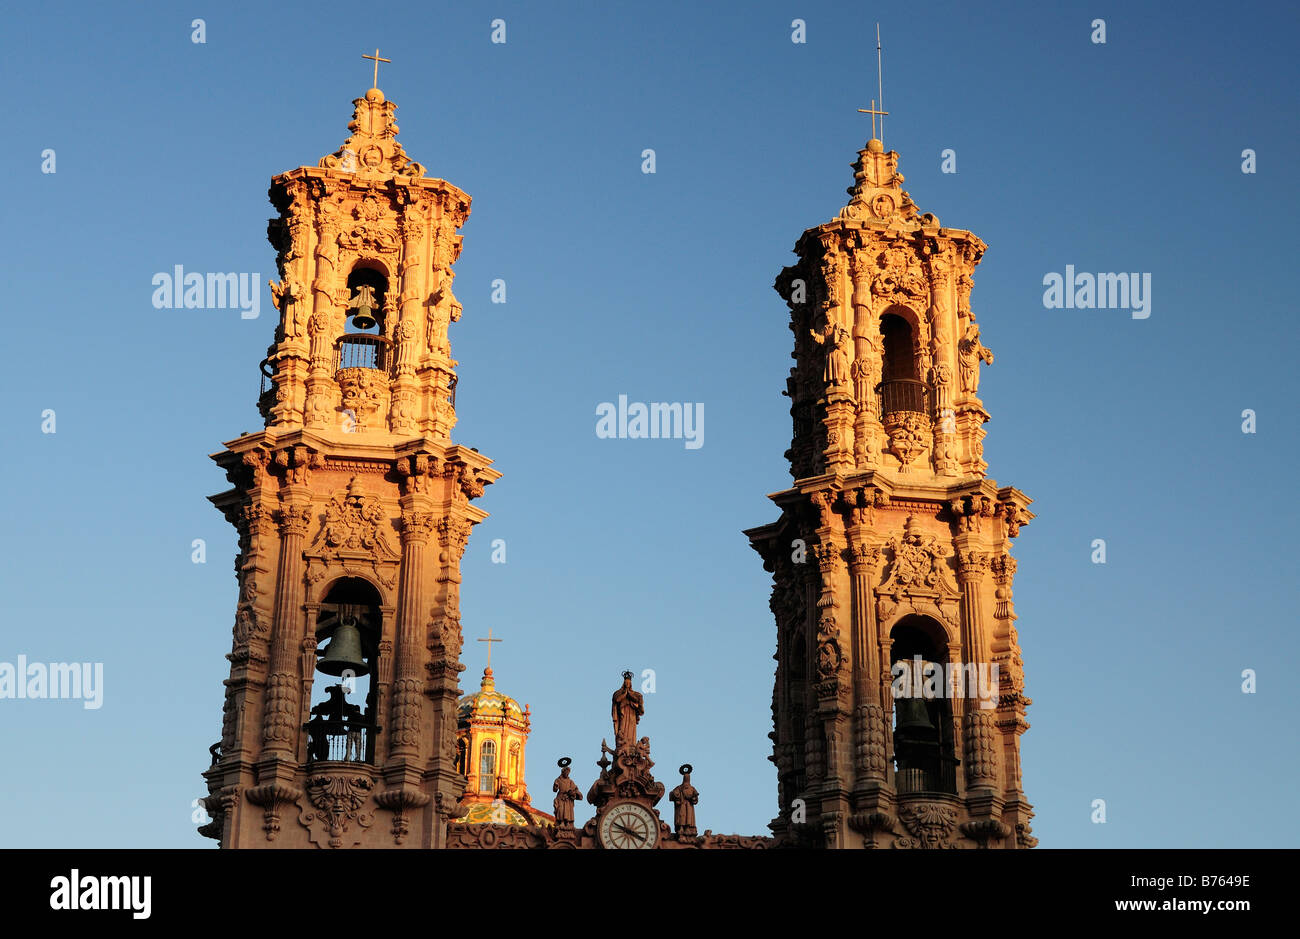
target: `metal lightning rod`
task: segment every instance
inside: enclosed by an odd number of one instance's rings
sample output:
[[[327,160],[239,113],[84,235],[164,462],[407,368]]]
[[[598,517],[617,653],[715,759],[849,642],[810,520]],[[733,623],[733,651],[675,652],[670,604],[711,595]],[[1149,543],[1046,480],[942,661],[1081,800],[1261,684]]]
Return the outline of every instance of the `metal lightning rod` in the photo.
[[[878,69],[878,76],[879,108],[884,112],[883,89],[883,77],[882,48],[880,38],[880,26],[877,22],[877,47]],[[880,138],[883,148],[883,113],[880,119]]]

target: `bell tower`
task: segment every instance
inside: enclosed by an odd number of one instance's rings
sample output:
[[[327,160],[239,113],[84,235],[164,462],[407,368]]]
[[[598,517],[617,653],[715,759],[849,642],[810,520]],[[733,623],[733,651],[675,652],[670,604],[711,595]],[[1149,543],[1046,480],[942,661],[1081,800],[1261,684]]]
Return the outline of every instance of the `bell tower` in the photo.
[[[261,368],[263,429],[238,437],[213,456],[232,486],[211,500],[238,529],[237,602],[220,740],[211,748],[205,833],[225,847],[441,847],[467,782],[455,759],[462,631],[459,606],[460,563],[471,529],[487,515],[472,503],[500,474],[475,450],[453,443],[457,362],[449,356],[448,328],[462,313],[451,287],[471,198],[403,154],[392,102],[375,86],[355,102],[347,142],[314,165],[274,176],[268,195],[278,215],[268,223],[280,280],[270,286],[280,320]]]
[[[782,513],[777,522],[745,532],[774,578],[771,605],[777,624],[773,757],[778,770],[780,811],[769,827],[786,843],[822,847],[1032,847],[1031,809],[1022,789],[1018,749],[1028,706],[1012,601],[1012,540],[1033,517],[1026,495],[987,477],[982,445],[988,415],[978,395],[981,365],[993,363],[970,305],[972,275],[987,246],[969,231],[943,227],[933,214],[919,214],[898,173],[898,155],[873,137],[858,154],[849,201],[835,219],[805,231],[795,245],[796,262],[780,273],[774,286],[789,306],[795,363],[785,384],[793,422],[790,487],[770,496]]]

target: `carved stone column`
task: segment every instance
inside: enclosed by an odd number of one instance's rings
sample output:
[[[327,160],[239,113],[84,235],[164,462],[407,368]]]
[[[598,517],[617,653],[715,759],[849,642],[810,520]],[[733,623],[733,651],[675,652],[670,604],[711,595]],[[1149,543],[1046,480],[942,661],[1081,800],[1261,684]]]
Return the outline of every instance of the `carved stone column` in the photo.
[[[844,654],[844,642],[835,594],[835,578],[843,545],[831,539],[828,529],[821,529],[825,540],[812,547],[817,558],[822,588],[817,603],[816,663],[818,710],[822,723],[819,734],[824,742],[825,764],[825,787],[837,788],[844,775],[845,767],[839,758],[843,753],[840,705],[841,673],[847,660]]]
[[[424,267],[422,249],[425,227],[421,202],[406,205],[401,221],[403,248],[399,282],[390,286],[390,293],[400,290],[400,300],[397,305],[400,312],[399,321],[393,329],[396,365],[391,397],[389,424],[391,431],[398,434],[412,434],[417,433],[423,405],[419,398],[416,370],[420,353],[422,328],[421,301],[423,294]]]
[[[854,430],[854,462],[859,469],[874,467],[879,461],[877,404],[874,391],[881,367],[881,344],[878,320],[874,314],[870,287],[875,264],[868,243],[859,235],[851,260],[854,354],[853,373],[856,407]]]
[[[982,604],[982,586],[989,569],[989,556],[977,547],[969,536],[960,536],[957,556],[959,581],[962,592],[962,642],[965,662],[976,666],[977,671],[989,669],[991,665]],[[993,703],[967,699],[972,692],[968,681],[963,682],[962,694],[963,714],[962,719],[967,789],[993,789],[998,785],[999,763]],[[983,683],[976,679],[981,688]]]
[[[308,322],[310,341],[310,366],[307,381],[304,422],[307,427],[325,427],[332,423],[335,404],[332,373],[334,365],[334,341],[340,331],[337,322],[337,293],[339,289],[337,274],[339,222],[336,208],[326,202],[321,207],[316,220],[315,269],[312,284],[312,312]]]
[[[289,500],[283,504],[278,517],[280,536],[279,573],[269,676],[263,726],[263,737],[266,751],[287,759],[293,758],[294,743],[298,735],[300,677],[298,673],[301,637],[304,570],[303,543],[312,519],[311,503],[304,501],[308,492],[290,487]]]
[[[425,596],[425,547],[437,527],[438,515],[424,509],[423,502],[409,496],[403,498],[403,514],[401,520],[402,553],[396,622],[395,675],[392,686],[392,706],[388,753],[391,758],[415,759],[419,754],[422,703],[424,686],[425,620],[428,602]]]
[[[1021,789],[1018,737],[1029,727],[1024,714],[1031,701],[1024,693],[1024,675],[1015,626],[1016,615],[1012,598],[1012,583],[1017,565],[1016,560],[1006,553],[992,559],[990,566],[996,586],[994,616],[997,626],[997,640],[991,644],[992,657],[999,667],[999,692],[997,726],[1002,732],[1002,748],[1006,771],[1005,785],[1009,792],[1019,793]]]
[[[807,792],[819,787],[824,775],[822,760],[822,736],[817,725],[817,703],[812,689],[815,685],[817,654],[818,595],[820,586],[819,568],[813,564],[805,564],[803,575],[805,620],[803,625],[804,653],[807,671],[800,704],[803,715],[802,733],[804,746],[803,773],[805,780],[805,791],[799,794],[804,797]]]
[[[372,679],[375,683],[376,692],[375,701],[375,715],[384,715],[389,713],[393,675],[394,643],[387,639],[383,639],[377,645],[377,666]],[[374,757],[376,764],[381,765],[387,761],[389,741],[388,734],[381,732],[377,735],[374,748]]]
[[[872,591],[881,554],[879,546],[862,540],[865,531],[856,524],[850,531],[850,569],[852,577],[853,632],[852,641],[855,741],[855,766],[857,782],[876,781],[883,784],[886,779],[885,716],[878,699],[879,647],[876,641],[875,607]],[[857,508],[855,512],[855,522],[868,510]]]

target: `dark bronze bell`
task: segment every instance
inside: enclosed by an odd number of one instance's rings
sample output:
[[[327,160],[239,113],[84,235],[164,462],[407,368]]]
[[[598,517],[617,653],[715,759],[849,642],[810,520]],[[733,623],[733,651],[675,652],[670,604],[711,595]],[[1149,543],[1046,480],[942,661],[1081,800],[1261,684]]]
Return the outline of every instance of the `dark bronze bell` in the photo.
[[[897,735],[915,738],[932,737],[936,729],[930,719],[925,700],[920,697],[901,697],[896,700],[897,718]]]
[[[357,677],[367,675],[370,667],[364,662],[360,633],[354,622],[343,622],[333,630],[330,642],[317,666],[320,672],[333,676],[342,676],[346,671]]]
[[[359,330],[365,330],[374,327],[377,322],[373,314],[374,310],[377,305],[372,287],[363,284],[356,288],[356,294],[353,299],[352,308],[356,311],[352,318],[352,325]]]

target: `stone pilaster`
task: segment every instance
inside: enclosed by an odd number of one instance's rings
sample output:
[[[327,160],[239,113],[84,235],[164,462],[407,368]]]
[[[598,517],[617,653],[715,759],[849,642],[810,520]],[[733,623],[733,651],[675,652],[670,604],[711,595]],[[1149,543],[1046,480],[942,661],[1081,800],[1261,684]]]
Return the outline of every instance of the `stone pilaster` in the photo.
[[[989,557],[972,534],[958,537],[958,579],[962,592],[962,644],[965,651],[964,660],[979,670],[988,670],[992,665],[983,605],[984,585],[989,569]],[[972,676],[963,671],[961,687],[962,736],[967,789],[992,789],[998,785],[999,767],[994,714],[991,709],[992,703],[969,697],[982,686],[979,676],[975,676],[976,688],[971,687]]]
[[[293,758],[298,731],[300,677],[298,671],[302,626],[303,578],[304,572],[303,545],[312,517],[308,493],[290,491],[288,500],[282,506],[279,513],[280,548],[275,613],[263,732],[264,750],[286,759]]]
[[[403,514],[401,520],[402,557],[398,593],[397,630],[395,674],[392,686],[391,727],[388,752],[390,759],[415,759],[419,754],[421,719],[424,684],[423,664],[425,656],[425,613],[428,603],[425,593],[425,548],[437,526],[438,516],[424,507],[421,500],[408,496],[403,498]]]

